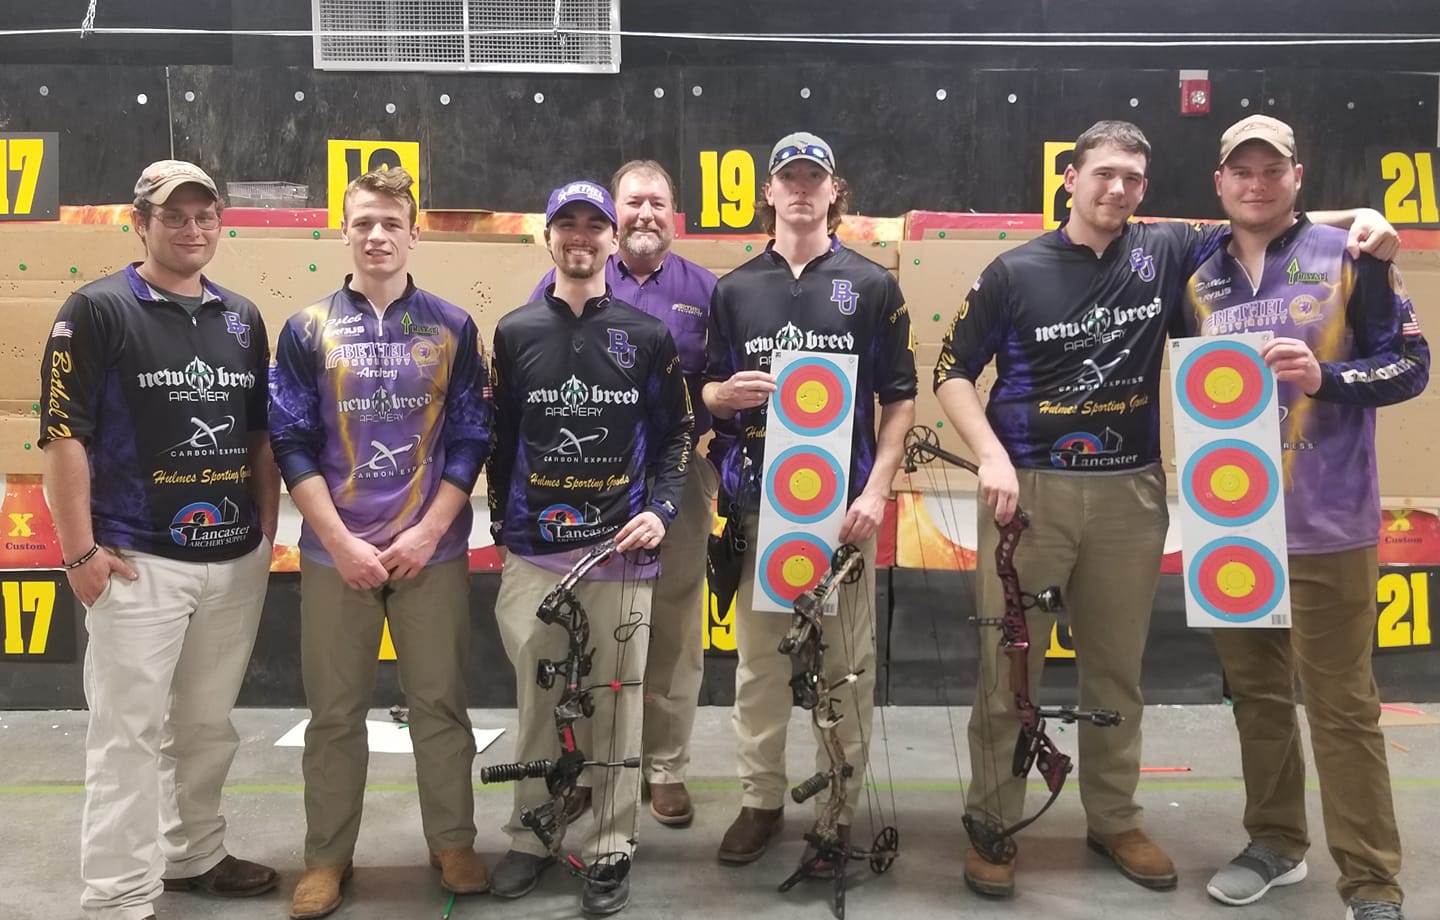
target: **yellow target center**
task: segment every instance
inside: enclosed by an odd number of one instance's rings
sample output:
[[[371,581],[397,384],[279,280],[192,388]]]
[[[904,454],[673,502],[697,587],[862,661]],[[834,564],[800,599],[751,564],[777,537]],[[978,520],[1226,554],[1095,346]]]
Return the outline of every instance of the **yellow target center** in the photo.
[[[793,555],[786,559],[782,567],[782,574],[785,581],[788,585],[807,589],[817,581],[814,566],[809,559],[801,555]]]
[[[825,386],[820,382],[811,380],[800,384],[796,391],[796,402],[805,412],[813,414],[822,411],[828,403],[829,395]]]
[[[1217,468],[1212,474],[1210,484],[1211,491],[1219,498],[1225,501],[1232,502],[1242,499],[1250,492],[1250,479],[1244,470],[1234,464],[1227,464]]]
[[[794,472],[790,478],[790,490],[795,497],[803,501],[813,500],[820,492],[822,485],[821,477],[813,469],[801,469]]]
[[[1204,388],[1206,395],[1218,403],[1227,404],[1237,399],[1243,390],[1244,384],[1240,374],[1234,368],[1222,367],[1212,371],[1205,377]]]
[[[1249,596],[1253,591],[1256,585],[1256,578],[1252,569],[1247,565],[1237,562],[1230,562],[1223,565],[1219,570],[1216,577],[1217,585],[1222,592],[1233,598],[1243,598]]]

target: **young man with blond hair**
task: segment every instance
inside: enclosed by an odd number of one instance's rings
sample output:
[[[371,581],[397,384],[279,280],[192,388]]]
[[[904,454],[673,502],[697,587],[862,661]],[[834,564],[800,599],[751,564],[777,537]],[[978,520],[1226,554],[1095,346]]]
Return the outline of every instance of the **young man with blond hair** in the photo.
[[[487,377],[476,324],[462,309],[416,287],[405,266],[419,238],[412,178],[400,168],[361,175],[345,191],[342,232],[356,268],[340,289],[289,319],[278,340],[271,418],[275,458],[304,521],[300,538],[303,682],[311,713],[303,758],[307,826],[304,874],[292,897],[291,916],[299,920],[326,916],[341,904],[341,884],[350,876],[362,810],[368,757],[366,715],[373,692],[382,630],[388,621],[409,709],[424,834],[444,888],[461,895],[486,891],[486,866],[474,851],[472,764],[477,749],[466,709],[463,669],[470,643],[468,542],[473,518],[469,497],[490,449],[491,411],[484,394]]]

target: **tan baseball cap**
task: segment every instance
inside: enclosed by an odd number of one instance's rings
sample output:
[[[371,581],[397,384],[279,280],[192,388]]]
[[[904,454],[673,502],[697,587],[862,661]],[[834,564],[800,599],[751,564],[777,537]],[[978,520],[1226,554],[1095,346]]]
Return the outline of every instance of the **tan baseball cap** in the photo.
[[[135,199],[144,200],[162,206],[177,188],[187,183],[200,184],[217,202],[220,197],[216,185],[209,175],[191,162],[170,159],[153,162],[143,170],[135,186]]]
[[[1296,155],[1296,144],[1293,130],[1288,124],[1267,115],[1252,115],[1234,124],[1224,132],[1221,139],[1219,163],[1223,164],[1238,146],[1252,140],[1262,141],[1272,147],[1282,155],[1293,159]]]

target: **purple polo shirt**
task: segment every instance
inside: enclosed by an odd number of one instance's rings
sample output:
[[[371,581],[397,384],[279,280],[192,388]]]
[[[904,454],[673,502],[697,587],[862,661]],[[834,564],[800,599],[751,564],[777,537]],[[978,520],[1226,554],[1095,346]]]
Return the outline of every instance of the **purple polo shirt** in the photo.
[[[710,301],[717,279],[710,271],[670,251],[659,266],[642,284],[629,270],[617,254],[607,261],[606,278],[615,299],[626,302],[664,322],[671,334],[678,352],[695,419],[692,447],[712,426],[712,419],[701,398],[706,358],[706,334]],[[531,294],[531,302],[543,298],[547,287],[555,281],[555,272],[552,268]]]

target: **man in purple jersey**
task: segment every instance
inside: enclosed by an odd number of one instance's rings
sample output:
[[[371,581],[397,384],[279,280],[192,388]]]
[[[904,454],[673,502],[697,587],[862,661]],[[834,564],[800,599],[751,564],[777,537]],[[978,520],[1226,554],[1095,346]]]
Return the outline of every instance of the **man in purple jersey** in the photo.
[[[654,587],[650,642],[645,673],[642,776],[649,789],[651,814],[663,825],[689,826],[695,813],[684,781],[690,758],[690,743],[703,673],[703,645],[705,557],[719,481],[711,462],[692,462],[674,525],[668,530],[660,552],[660,574]],[[717,279],[712,272],[670,251],[675,235],[675,189],[670,175],[654,160],[633,160],[619,167],[611,181],[618,224],[618,252],[607,260],[604,275],[614,297],[663,321],[676,345],[696,418],[692,446],[711,429],[712,419],[700,398],[705,359],[705,338],[710,300]],[[571,803],[576,817],[589,805],[588,777]],[[532,293],[531,301],[542,300],[547,286],[556,280],[553,268]],[[584,721],[576,726],[582,749],[588,749],[590,722]]]
[[[477,749],[466,709],[463,669],[470,641],[468,543],[473,520],[469,497],[489,452],[492,420],[485,394],[487,375],[475,322],[458,307],[417,288],[405,268],[418,237],[412,177],[400,168],[361,175],[345,191],[342,231],[356,267],[338,291],[291,317],[279,336],[271,407],[272,443],[292,498],[304,517],[301,536],[302,670],[310,716],[303,759],[307,827],[304,875],[294,891],[290,915],[296,919],[324,917],[340,905],[342,884],[350,875],[362,809],[368,754],[365,718],[373,692],[382,629],[388,623],[409,708],[423,826],[431,865],[441,870],[441,886],[458,894],[481,893],[490,886],[484,863],[475,852],[471,766]]]
[[[1398,272],[1392,263],[1348,254],[1344,231],[1312,223],[1294,210],[1303,175],[1291,126],[1260,114],[1231,125],[1222,138],[1214,185],[1231,224],[1217,251],[1201,265],[1188,285],[1187,314],[1201,336],[1273,331],[1260,353],[1279,384],[1292,627],[1214,629],[1214,638],[1231,689],[1246,786],[1244,826],[1250,839],[1242,853],[1215,874],[1206,887],[1212,898],[1231,905],[1252,904],[1274,886],[1295,884],[1306,877],[1305,763],[1293,692],[1297,675],[1305,700],[1329,849],[1340,870],[1338,890],[1350,920],[1402,920],[1401,852],[1371,659],[1377,622],[1377,548],[1380,508],[1375,449],[1375,408],[1411,399],[1423,391],[1429,378],[1429,350]]]

